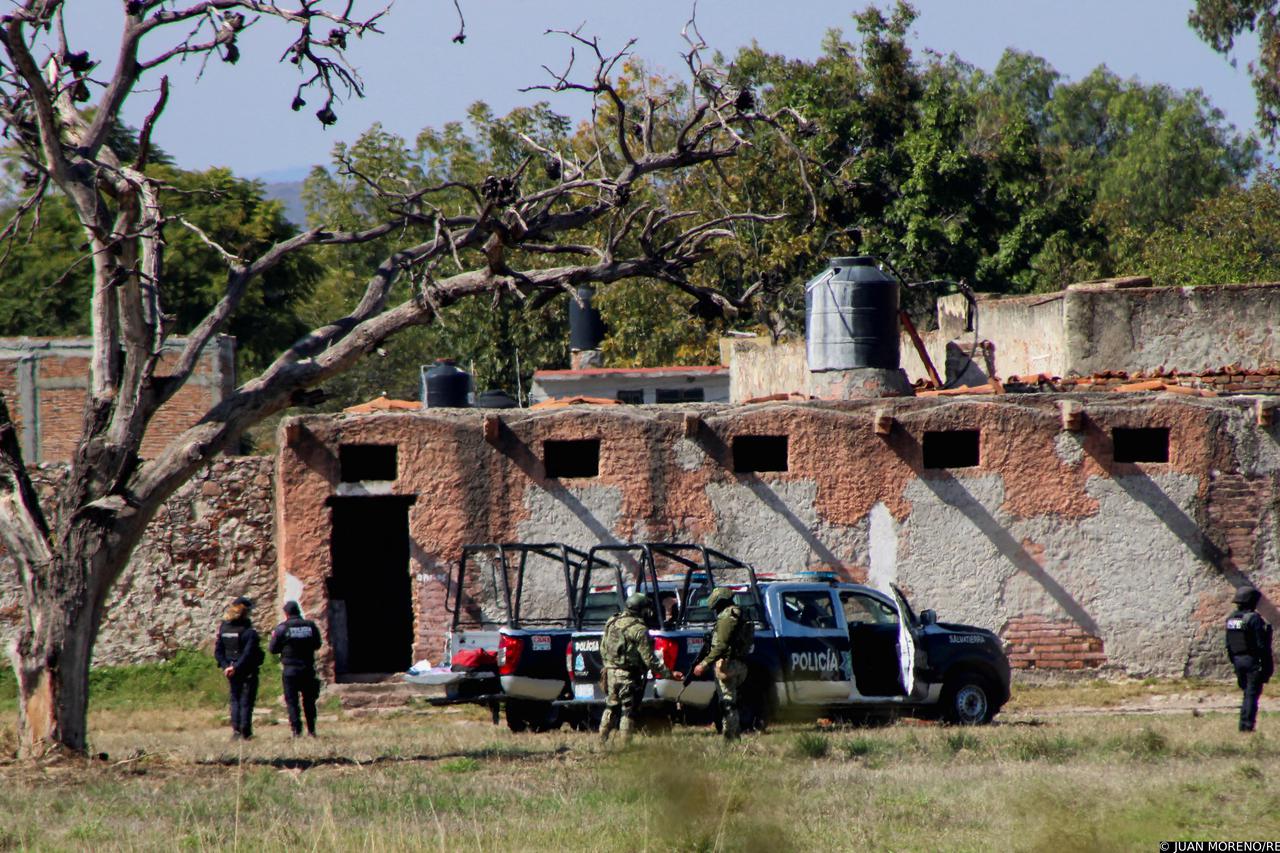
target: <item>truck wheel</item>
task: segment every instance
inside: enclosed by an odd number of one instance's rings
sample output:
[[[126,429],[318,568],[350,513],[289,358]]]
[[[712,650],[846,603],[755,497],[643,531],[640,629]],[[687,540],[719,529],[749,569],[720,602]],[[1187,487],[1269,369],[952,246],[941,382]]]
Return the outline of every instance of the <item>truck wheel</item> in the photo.
[[[998,709],[993,704],[990,682],[984,675],[971,671],[964,671],[946,679],[940,702],[942,715],[949,722],[960,725],[977,725],[989,723]]]
[[[561,722],[557,709],[548,703],[541,702],[508,700],[506,704],[506,718],[509,729],[514,732],[532,731],[536,733],[559,729]]]
[[[505,704],[505,717],[509,730],[515,733],[521,733],[525,731],[529,728],[529,721],[522,703],[509,700]]]
[[[774,710],[769,691],[760,679],[751,679],[744,685],[747,689],[743,691],[744,700],[740,706],[740,726],[743,731],[751,731],[766,732],[774,714]]]

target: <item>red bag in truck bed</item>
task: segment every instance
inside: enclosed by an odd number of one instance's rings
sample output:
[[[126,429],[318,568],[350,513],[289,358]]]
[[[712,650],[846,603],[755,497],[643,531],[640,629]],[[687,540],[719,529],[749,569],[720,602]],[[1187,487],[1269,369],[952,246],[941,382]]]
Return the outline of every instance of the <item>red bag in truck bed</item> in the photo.
[[[467,672],[497,669],[497,658],[494,652],[483,649],[465,649],[455,653],[451,660],[451,670],[455,672]]]

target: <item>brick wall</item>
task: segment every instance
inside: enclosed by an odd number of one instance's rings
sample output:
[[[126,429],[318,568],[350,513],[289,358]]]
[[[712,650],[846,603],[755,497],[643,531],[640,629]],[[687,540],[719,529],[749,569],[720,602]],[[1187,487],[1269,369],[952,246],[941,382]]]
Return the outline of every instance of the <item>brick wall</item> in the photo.
[[[200,472],[165,503],[151,523],[130,564],[112,592],[94,654],[95,665],[114,665],[166,658],[182,647],[209,647],[225,606],[237,595],[249,595],[258,603],[255,621],[261,631],[278,621],[278,592],[272,506],[273,494],[272,459],[265,457],[236,457],[222,459]],[[0,552],[0,647],[6,647],[22,613],[15,571]],[[61,465],[45,465],[31,471],[42,496],[47,496],[66,471]]]
[[[1039,614],[1026,614],[1008,620],[998,633],[1006,643],[1010,664],[1014,669],[1075,670],[1101,667],[1106,661],[1102,640],[1090,634],[1073,621],[1051,619]]]
[[[18,429],[26,463],[67,462],[72,456],[82,428],[83,407],[89,382],[91,341],[79,338],[0,338],[0,390]],[[198,420],[212,406],[222,399],[234,385],[234,338],[221,336],[207,347],[188,383],[156,413],[144,438],[140,454],[145,458],[155,456],[175,437]],[[176,359],[185,341],[177,338],[168,342],[157,373],[163,374],[167,365]]]

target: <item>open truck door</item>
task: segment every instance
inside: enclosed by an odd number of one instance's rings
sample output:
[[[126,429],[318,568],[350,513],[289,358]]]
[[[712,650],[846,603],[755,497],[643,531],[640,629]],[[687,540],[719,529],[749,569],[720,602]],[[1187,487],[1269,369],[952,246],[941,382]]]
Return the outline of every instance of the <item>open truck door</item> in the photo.
[[[915,632],[915,616],[900,589],[896,585],[890,584],[899,611],[898,640],[898,653],[902,688],[907,696],[913,696],[915,692],[915,669],[916,655]]]

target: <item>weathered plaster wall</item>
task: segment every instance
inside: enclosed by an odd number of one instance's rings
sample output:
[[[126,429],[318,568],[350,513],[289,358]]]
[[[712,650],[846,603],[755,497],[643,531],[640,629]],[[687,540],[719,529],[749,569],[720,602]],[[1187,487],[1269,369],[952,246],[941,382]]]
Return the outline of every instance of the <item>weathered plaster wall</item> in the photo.
[[[1218,370],[1231,365],[1255,368],[1280,366],[1280,284],[1235,285],[1161,288],[1101,283],[1074,285],[1059,293],[1000,298],[979,294],[976,335],[980,342],[989,342],[992,368],[1000,378],[1041,374],[1060,377],[1085,376],[1104,371],[1177,371],[1184,374]],[[724,340],[722,351],[733,370],[730,399],[735,402],[770,394],[809,390],[802,341],[771,347],[766,339]],[[969,305],[962,295],[950,295],[937,300],[937,328],[920,334],[937,372],[947,380],[948,345],[958,353],[972,351],[976,334],[969,326]],[[901,365],[912,382],[928,377],[925,367],[908,335],[900,341]],[[982,384],[988,376],[987,357],[977,354],[972,375],[963,377],[961,384]],[[952,376],[969,363],[967,359],[953,360]]]
[[[1064,293],[979,299],[976,330],[980,339],[992,342],[996,372],[1001,377],[1042,373],[1054,376],[1066,376],[1072,368],[1064,333]],[[936,349],[943,351],[947,341],[954,341],[966,351],[972,348],[974,333],[966,329],[966,301],[963,296],[955,295],[940,299],[938,305],[939,329],[933,334]],[[1121,352],[1116,363],[1123,369],[1124,360]],[[913,380],[923,375],[907,371]]]
[[[266,457],[236,457],[219,460],[184,486],[160,509],[114,590],[95,649],[94,664],[112,665],[162,659],[183,647],[209,647],[224,608],[234,596],[248,595],[257,601],[256,623],[271,625],[277,617],[277,581],[272,523],[272,460]],[[6,646],[22,613],[15,572],[0,550],[0,645]],[[65,471],[59,466],[43,466],[32,473],[44,493]]]
[[[779,393],[805,393],[808,383],[808,373],[804,341],[783,341],[775,345],[769,337],[760,336],[749,338],[720,338],[721,361],[730,367],[729,401],[740,403],[753,398]]]
[[[1146,370],[1162,367],[1189,373],[1239,363],[1248,367],[1280,364],[1280,284],[1260,284],[1164,288],[1137,288],[1115,289],[1077,285],[1067,290],[1064,331],[1068,356],[1067,369],[1082,375],[1105,369]]]
[[[299,589],[304,605],[323,619],[329,559],[327,498],[337,491],[337,450],[343,443],[396,443],[402,460],[392,492],[417,496],[409,514],[416,621],[415,657],[439,658],[448,621],[442,605],[450,565],[467,541],[557,540],[579,545],[647,538],[702,541],[754,562],[761,572],[834,565],[853,578],[900,582],[920,607],[934,607],[942,618],[988,626],[1010,639],[1018,666],[1069,669],[1103,666],[1135,674],[1223,673],[1219,626],[1236,583],[1251,577],[1273,601],[1280,593],[1277,542],[1280,537],[1280,429],[1258,427],[1247,401],[1076,394],[1085,409],[1084,431],[1063,433],[1056,394],[981,399],[901,399],[890,402],[896,425],[885,439],[873,434],[872,416],[886,401],[646,408],[576,407],[549,413],[504,412],[494,442],[485,441],[480,412],[445,412],[297,418],[283,424],[278,472],[282,583]],[[548,439],[599,438],[599,476],[585,479],[548,479],[542,469],[543,441]],[[923,469],[921,443],[925,431],[980,429],[980,464],[972,469]],[[1112,427],[1164,426],[1170,429],[1170,462],[1122,465],[1111,458]],[[786,472],[734,474],[730,449],[735,435],[788,435],[789,464]],[[686,437],[685,412],[700,415],[693,437]]]

